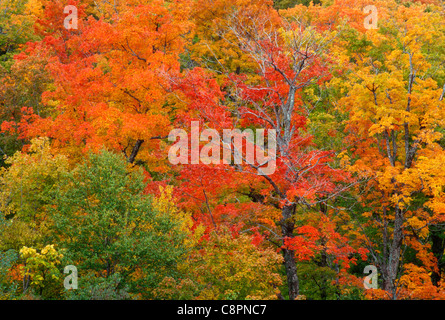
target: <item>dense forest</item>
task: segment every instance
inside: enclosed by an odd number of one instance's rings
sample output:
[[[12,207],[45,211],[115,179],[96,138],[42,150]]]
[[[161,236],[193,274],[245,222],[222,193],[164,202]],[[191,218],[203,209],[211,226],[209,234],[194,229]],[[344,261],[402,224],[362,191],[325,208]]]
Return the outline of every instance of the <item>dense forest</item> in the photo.
[[[278,299],[302,300],[445,299],[445,139],[445,3],[437,0],[0,0],[0,300],[67,300],[124,299],[211,300]]]

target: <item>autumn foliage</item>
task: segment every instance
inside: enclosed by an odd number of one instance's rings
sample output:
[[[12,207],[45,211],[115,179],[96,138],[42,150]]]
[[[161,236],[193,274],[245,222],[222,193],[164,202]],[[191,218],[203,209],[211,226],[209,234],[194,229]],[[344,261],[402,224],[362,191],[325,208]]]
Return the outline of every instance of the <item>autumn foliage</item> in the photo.
[[[308,1],[236,0],[156,0],[96,1],[8,0],[0,2],[0,151],[3,155],[0,172],[0,299],[445,299],[445,174],[441,165],[445,164],[445,6],[437,0],[336,0]],[[235,139],[223,142],[216,161],[193,163],[193,152],[213,158],[216,150],[206,146],[211,136],[198,138],[195,151],[187,142],[186,163],[169,162],[170,134],[176,128],[193,142],[192,123],[219,133],[218,140],[226,130],[264,132],[269,145],[276,132],[276,149],[273,158],[256,144],[252,147],[257,157],[252,159],[248,146],[235,152]],[[63,289],[63,269],[67,264],[79,267],[79,291]],[[365,290],[363,268],[372,264],[378,269],[378,287]],[[377,28],[368,28],[363,8],[372,4],[377,9]],[[77,7],[77,28],[66,28],[66,5]],[[223,161],[223,149],[228,147],[233,158]],[[275,170],[266,171],[271,162]]]

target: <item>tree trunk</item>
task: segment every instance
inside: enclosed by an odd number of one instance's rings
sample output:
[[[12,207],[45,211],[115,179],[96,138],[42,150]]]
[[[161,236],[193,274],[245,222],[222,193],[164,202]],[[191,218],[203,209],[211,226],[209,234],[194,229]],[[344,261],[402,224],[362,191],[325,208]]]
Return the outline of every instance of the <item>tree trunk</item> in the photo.
[[[289,299],[294,301],[299,294],[299,282],[297,274],[297,268],[295,260],[295,254],[294,250],[283,249],[284,257],[284,263],[286,272],[288,288]],[[292,238],[294,229],[294,223],[292,219],[295,209],[295,204],[291,205],[283,206],[282,213],[282,217],[281,226],[283,238],[287,237]]]
[[[28,275],[24,275],[23,280],[23,293],[24,293],[28,290],[30,282],[30,276]]]
[[[134,162],[137,155],[141,146],[144,141],[145,140],[138,139],[135,144],[129,157],[128,156],[128,161],[129,163],[133,163]]]
[[[321,300],[327,300],[328,296],[328,291],[327,293],[328,285],[328,280],[326,276],[324,275],[323,274],[320,280],[321,285],[320,286],[320,296]],[[325,268],[328,266],[327,259],[327,255],[325,245],[325,239],[323,239],[322,242],[323,249],[321,252],[321,256],[320,267]]]
[[[287,282],[288,286],[289,298],[291,300],[295,300],[299,293],[299,283],[297,273],[297,269],[295,261],[295,251],[291,250],[284,249],[284,261],[286,270]]]
[[[391,294],[393,299],[397,299],[396,291],[397,287],[395,283],[397,278],[400,260],[403,237],[403,210],[396,206],[395,211],[394,229],[393,234],[393,238],[389,252],[388,260],[386,265],[386,269],[382,272],[385,277],[383,284],[385,290]]]

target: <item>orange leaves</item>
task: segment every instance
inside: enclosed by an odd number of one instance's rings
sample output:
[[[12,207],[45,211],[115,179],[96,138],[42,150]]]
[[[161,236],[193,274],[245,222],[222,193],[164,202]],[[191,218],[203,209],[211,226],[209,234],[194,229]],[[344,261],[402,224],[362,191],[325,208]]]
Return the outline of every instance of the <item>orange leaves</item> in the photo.
[[[234,20],[239,21],[246,29],[255,30],[255,24],[254,19],[261,17],[268,19],[268,23],[273,24],[278,24],[279,18],[276,11],[272,9],[273,2],[269,0],[237,0],[230,3],[223,0],[212,1],[206,0],[194,1],[192,8],[193,13],[192,15],[193,21],[196,26],[194,34],[197,40],[196,43],[191,43],[191,55],[192,59],[202,63],[212,70],[216,70],[230,73],[231,72],[241,73],[254,68],[255,63],[249,53],[245,52],[242,47],[238,46],[236,37],[231,29],[234,25]],[[223,78],[226,76],[220,76],[216,75],[217,78]]]
[[[443,282],[437,287],[432,284],[430,275],[425,268],[417,266],[411,263],[404,265],[405,271],[404,275],[400,279],[400,284],[401,288],[400,299],[404,299],[437,300],[435,299],[441,300],[445,299],[445,288]]]
[[[213,129],[220,130],[224,128],[230,128],[232,124],[229,111],[221,103],[224,99],[224,93],[217,81],[212,73],[200,67],[196,67],[191,70],[185,70],[182,74],[170,79],[172,88],[179,97],[180,102],[186,106],[181,106],[181,110],[175,120],[177,125],[185,126],[189,126],[192,119],[200,114],[208,123],[208,127]]]
[[[113,20],[88,18],[82,19],[83,11],[89,3],[80,6],[81,21],[78,32],[67,32],[59,22],[55,13],[61,9],[59,5],[52,3],[45,7],[45,16],[38,22],[45,30],[42,44],[54,50],[48,66],[55,80],[55,88],[44,93],[44,103],[57,106],[53,118],[35,119],[29,123],[20,125],[23,132],[26,126],[30,126],[26,136],[47,135],[54,139],[54,144],[64,149],[69,154],[78,154],[90,149],[94,150],[103,145],[121,152],[125,152],[133,162],[138,153],[148,161],[152,161],[153,150],[159,150],[159,141],[151,138],[166,136],[170,128],[171,118],[175,111],[174,104],[178,102],[171,93],[170,79],[179,73],[179,55],[183,50],[185,42],[182,36],[190,31],[191,24],[188,18],[190,4],[185,1],[170,3],[158,0],[147,3],[135,1],[136,7],[129,4],[119,5],[119,11],[115,12]],[[57,29],[51,29],[49,25],[56,25]]]
[[[308,226],[303,226],[296,229],[297,233],[302,235],[289,238],[284,238],[284,247],[291,250],[295,250],[298,261],[303,261],[308,260],[314,256],[320,249],[320,246],[315,243],[320,238],[321,234],[314,227]]]
[[[417,257],[426,269],[432,270],[437,263],[428,245],[429,226],[443,220],[441,209],[445,181],[437,170],[439,162],[443,163],[443,148],[438,146],[442,133],[444,105],[442,99],[443,71],[432,71],[439,55],[444,59],[444,54],[436,51],[445,41],[445,25],[442,12],[414,2],[408,6],[400,5],[393,1],[379,1],[376,5],[378,9],[378,31],[365,31],[356,26],[347,26],[345,30],[349,49],[345,51],[345,42],[335,43],[332,49],[344,61],[348,61],[346,73],[337,75],[331,84],[342,93],[338,100],[338,108],[345,114],[346,134],[345,142],[351,146],[350,152],[345,152],[340,156],[345,169],[365,179],[363,185],[356,190],[359,201],[366,208],[362,214],[366,239],[361,239],[376,253],[373,257],[381,266],[385,279],[385,288],[392,296],[393,288],[400,286],[396,282],[398,268],[404,254],[403,247],[408,246],[417,252]],[[350,1],[335,1],[344,4]],[[408,293],[413,287],[407,286]],[[438,42],[433,45],[433,37]],[[393,15],[392,19],[384,18]]]
[[[361,286],[350,267],[360,260],[371,258],[385,276],[385,287],[391,293],[403,258],[413,259],[418,265],[406,265],[400,283],[404,297],[440,297],[442,288],[433,289],[428,281],[429,272],[438,272],[438,251],[433,253],[430,227],[445,222],[445,187],[443,136],[445,121],[445,103],[443,96],[445,29],[443,14],[433,0],[411,1],[409,6],[393,0],[376,0],[379,30],[367,30],[364,26],[366,0],[325,0],[322,5],[297,6],[277,13],[271,0],[196,0],[127,0],[115,4],[102,0],[80,0],[67,2],[79,7],[79,30],[66,30],[63,26],[63,3],[53,1],[33,2],[30,10],[38,20],[35,26],[41,40],[31,43],[17,56],[12,70],[0,79],[1,131],[23,139],[44,136],[49,138],[52,152],[68,155],[70,163],[79,161],[90,150],[110,149],[115,153],[124,153],[131,166],[145,168],[146,193],[159,194],[159,186],[174,185],[174,197],[169,192],[168,208],[177,207],[191,215],[186,227],[197,232],[201,246],[191,253],[194,279],[164,279],[167,296],[189,285],[191,295],[202,298],[271,297],[276,292],[269,284],[281,282],[275,270],[282,261],[270,245],[283,251],[288,266],[319,264],[343,285]],[[220,134],[226,129],[263,129],[277,132],[276,170],[268,176],[256,176],[257,159],[249,163],[172,164],[167,161],[167,137],[172,128],[189,129],[191,121],[198,121],[201,128],[215,129]],[[239,281],[246,287],[258,285],[250,272],[254,269],[270,283],[243,293]],[[218,287],[217,281],[227,273],[231,276],[228,287]],[[197,293],[199,285],[213,282],[208,292]],[[289,279],[296,279],[298,271],[285,268]],[[380,299],[386,294],[377,290],[366,294]],[[209,159],[210,148],[196,147]],[[239,152],[247,159],[250,148],[245,147]]]
[[[289,237],[284,239],[284,244],[283,248],[294,250],[298,261],[308,261],[314,258],[321,253],[332,256],[333,261],[341,266],[342,272],[347,272],[351,265],[356,263],[356,259],[355,255],[358,254],[363,261],[367,260],[368,249],[360,246],[358,242],[355,242],[350,239],[351,234],[339,231],[337,223],[330,219],[326,216],[314,213],[308,215],[306,224],[296,227],[294,237]]]

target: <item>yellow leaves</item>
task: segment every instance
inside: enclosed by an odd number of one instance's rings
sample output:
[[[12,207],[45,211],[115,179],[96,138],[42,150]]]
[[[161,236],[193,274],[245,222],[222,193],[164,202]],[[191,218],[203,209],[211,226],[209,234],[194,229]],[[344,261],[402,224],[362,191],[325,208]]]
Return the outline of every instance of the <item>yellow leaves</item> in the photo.
[[[431,195],[435,196],[439,196],[441,189],[445,184],[445,174],[443,169],[443,165],[445,162],[445,151],[439,146],[435,150],[431,150],[431,152],[423,152],[423,155],[420,155],[418,159],[418,170],[421,177],[424,183],[428,188]]]
[[[26,15],[32,15],[35,17],[41,17],[43,13],[43,8],[42,4],[40,0],[28,0],[25,6],[26,9],[25,12]]]
[[[199,226],[192,231],[191,228],[193,225],[193,221],[190,214],[184,212],[178,209],[173,197],[173,186],[168,186],[164,187],[160,186],[159,188],[160,192],[159,196],[154,198],[152,203],[153,209],[157,212],[162,215],[167,215],[178,222],[180,231],[181,231],[189,235],[184,241],[185,245],[188,247],[192,247],[196,245],[199,241],[203,234],[204,230],[204,226]]]
[[[173,202],[173,187],[171,186],[164,187],[160,186],[159,190],[160,190],[161,195],[155,198],[153,202],[153,207],[159,211],[161,213],[167,214],[171,212],[175,213],[179,211],[176,207]]]
[[[60,272],[59,272],[57,267],[60,263],[60,259],[64,256],[60,253],[54,248],[54,245],[47,245],[42,249],[40,253],[35,249],[24,246],[20,251],[21,258],[25,260],[24,267],[22,268],[22,272],[23,276],[29,276],[32,280],[31,284],[41,287],[43,287],[45,279],[55,280],[59,280],[60,276],[59,277]]]
[[[200,292],[198,299],[244,299],[248,297],[255,299],[276,299],[275,288],[283,284],[278,269],[282,261],[282,256],[270,248],[257,247],[252,242],[252,238],[246,234],[235,235],[227,229],[223,228],[211,233],[208,240],[203,240],[200,245],[202,249],[198,251],[194,251],[190,258],[182,264],[181,268],[191,273],[190,277],[206,288]]]
[[[363,36],[366,46],[361,53],[345,51],[340,41],[333,46],[334,55],[340,56],[347,54],[351,60],[346,68],[347,77],[340,73],[329,84],[341,93],[341,97],[338,101],[337,110],[345,112],[346,126],[349,133],[348,140],[353,146],[353,155],[345,152],[339,155],[341,166],[363,178],[370,178],[368,185],[370,192],[359,200],[374,208],[363,214],[370,221],[384,217],[391,223],[395,220],[395,207],[403,212],[407,232],[415,231],[417,237],[426,238],[428,233],[427,223],[444,222],[445,198],[445,175],[442,170],[445,160],[443,148],[437,144],[443,137],[443,127],[445,123],[445,103],[439,100],[442,93],[444,71],[440,65],[445,59],[445,53],[441,48],[445,47],[445,21],[441,10],[425,10],[426,6],[419,4],[412,4],[409,8],[390,1],[381,4],[391,18],[382,19],[379,12],[379,32],[368,32]],[[416,210],[417,205],[431,210]],[[410,157],[409,168],[405,167]],[[357,41],[352,35],[350,41]]]
[[[4,162],[11,165],[8,169],[2,168],[0,172],[0,182],[3,187],[0,191],[0,210],[5,214],[14,213],[20,215],[36,215],[40,205],[45,195],[44,189],[49,186],[42,182],[56,181],[60,175],[68,170],[68,162],[66,156],[59,154],[53,156],[48,138],[36,138],[31,141],[28,154],[20,152],[18,152]]]
[[[29,247],[24,246],[20,251],[21,256],[26,259],[26,258],[31,257],[37,255],[37,253],[36,249],[32,248],[27,248]]]
[[[267,24],[275,24],[277,19],[277,12],[272,9],[270,0],[238,0],[232,1],[229,6],[228,1],[222,0],[213,1],[207,0],[195,1],[191,8],[195,13],[192,19],[196,26],[194,32],[191,36],[198,40],[190,46],[192,59],[201,62],[206,65],[211,64],[211,69],[218,70],[225,69],[233,72],[237,71],[251,70],[256,68],[256,64],[252,57],[244,51],[240,46],[236,45],[237,41],[233,28],[238,24],[243,26],[246,31],[256,27],[261,22],[255,21],[254,17],[257,19],[266,16]],[[220,79],[225,76],[216,76]]]
[[[407,224],[413,228],[418,231],[418,236],[422,238],[426,238],[428,236],[428,232],[427,223],[425,220],[420,220],[419,217],[415,216],[411,217],[412,218],[407,219]]]
[[[430,196],[430,198],[425,205],[434,211],[434,216],[430,219],[434,219],[438,221],[444,221],[443,213],[445,215],[445,173],[443,169],[443,166],[445,162],[445,152],[440,145],[431,150],[423,150],[418,158],[417,165],[419,174],[423,187],[423,191],[425,194]]]
[[[394,206],[397,205],[403,209],[412,201],[411,195],[418,190],[422,183],[419,172],[416,168],[405,169],[400,163],[395,167],[387,166],[382,173],[377,178],[380,190],[384,191],[390,196],[389,198]]]
[[[309,25],[304,28],[299,30],[290,30],[286,31],[282,28],[279,29],[280,33],[283,38],[285,44],[290,50],[286,51],[291,55],[295,55],[293,51],[301,47],[305,47],[307,51],[307,54],[314,54],[316,49],[317,51],[322,44],[321,43],[331,41],[334,37],[336,32],[332,31],[326,31],[322,33],[313,26]]]
[[[25,245],[21,250],[20,248],[20,253],[22,258],[27,259],[33,257],[44,257],[44,256],[48,257],[56,263],[60,263],[59,259],[63,258],[63,254],[57,252],[56,248],[55,250],[53,243],[52,245],[48,245],[43,248],[39,254],[36,249],[27,247]]]

